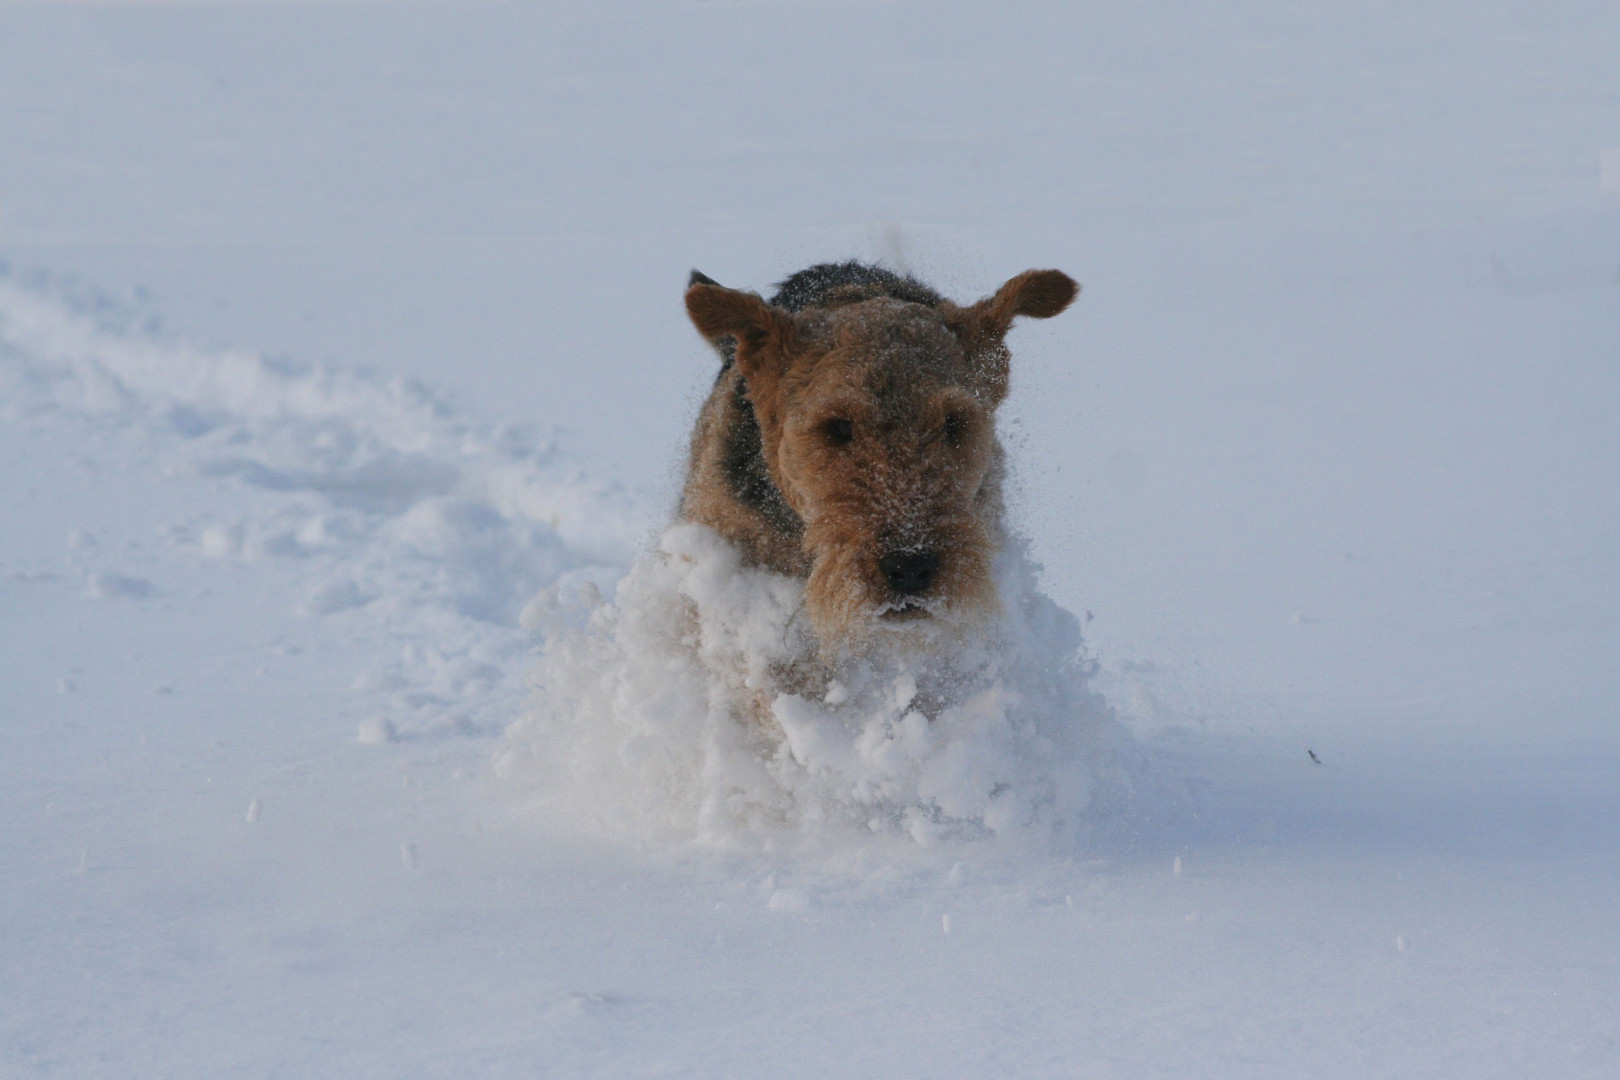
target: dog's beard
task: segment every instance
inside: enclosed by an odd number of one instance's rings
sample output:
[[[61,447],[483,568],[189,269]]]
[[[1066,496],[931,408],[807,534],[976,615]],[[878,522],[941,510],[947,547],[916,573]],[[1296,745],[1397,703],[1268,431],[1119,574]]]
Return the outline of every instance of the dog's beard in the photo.
[[[999,598],[991,572],[992,548],[987,544],[957,546],[943,565],[935,585],[925,595],[897,597],[866,568],[872,560],[866,553],[853,549],[831,549],[816,553],[805,591],[805,608],[824,659],[836,661],[874,650],[887,655],[927,654],[949,650],[984,630],[1000,612]]]

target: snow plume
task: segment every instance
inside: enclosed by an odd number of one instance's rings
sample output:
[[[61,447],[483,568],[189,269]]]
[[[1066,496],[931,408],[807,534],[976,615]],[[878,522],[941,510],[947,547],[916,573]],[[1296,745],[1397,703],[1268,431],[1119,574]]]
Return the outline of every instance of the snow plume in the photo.
[[[640,835],[688,836],[729,846],[878,834],[908,837],[923,846],[991,839],[1066,847],[1107,825],[1134,787],[1129,742],[1103,701],[1087,687],[1077,621],[1037,591],[1033,569],[1019,545],[1004,550],[996,570],[1006,615],[988,635],[943,653],[848,663],[807,692],[783,688],[806,645],[799,580],[743,565],[736,550],[706,527],[678,523],[622,580],[610,604],[592,586],[551,588],[525,611],[526,623],[545,634],[534,708],[512,731],[499,768],[508,776],[535,781],[550,812],[589,826]]]

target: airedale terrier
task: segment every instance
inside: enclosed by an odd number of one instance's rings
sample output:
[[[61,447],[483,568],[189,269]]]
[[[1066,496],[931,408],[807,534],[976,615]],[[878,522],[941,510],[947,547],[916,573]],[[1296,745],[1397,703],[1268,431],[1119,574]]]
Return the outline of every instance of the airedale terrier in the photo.
[[[1004,338],[1016,316],[1051,318],[1068,307],[1080,287],[1058,270],[1031,270],[1009,280],[990,297],[961,307],[913,278],[853,261],[812,266],[782,281],[769,303],[754,293],[726,288],[694,270],[684,299],[693,324],[720,352],[723,366],[694,431],[680,516],[715,529],[758,565],[806,580],[805,606],[824,660],[858,651],[886,632],[981,623],[999,609],[991,562],[1003,539],[1003,452],[995,431],[995,411],[1007,395],[1010,357]]]

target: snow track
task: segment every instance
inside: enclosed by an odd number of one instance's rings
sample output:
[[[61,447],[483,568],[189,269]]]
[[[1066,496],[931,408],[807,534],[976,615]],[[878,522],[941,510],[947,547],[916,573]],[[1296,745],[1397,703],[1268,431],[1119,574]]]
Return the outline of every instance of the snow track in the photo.
[[[200,492],[234,485],[256,494],[229,517],[196,512],[166,525],[173,557],[256,565],[270,560],[295,569],[291,607],[300,614],[395,638],[398,657],[354,673],[355,689],[377,694],[385,728],[406,735],[458,729],[500,730],[522,707],[525,640],[516,619],[524,600],[565,575],[591,575],[611,583],[638,544],[642,508],[625,489],[591,481],[531,432],[477,425],[418,383],[223,349],[208,349],[164,336],[134,310],[99,295],[0,278],[0,369],[9,419],[26,427],[65,423],[120,434],[134,463]],[[111,568],[90,572],[86,588],[95,596],[138,595],[140,581]]]

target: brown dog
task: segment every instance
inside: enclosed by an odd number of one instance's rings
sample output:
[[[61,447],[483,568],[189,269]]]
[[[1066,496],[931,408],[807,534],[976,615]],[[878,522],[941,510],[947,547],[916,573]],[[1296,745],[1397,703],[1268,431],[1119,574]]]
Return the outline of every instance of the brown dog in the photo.
[[[1057,270],[1026,271],[974,305],[958,307],[919,282],[875,266],[852,263],[816,265],[783,281],[769,304],[755,293],[726,289],[694,270],[685,301],[691,320],[722,355],[723,368],[694,430],[680,516],[715,529],[758,565],[806,580],[805,606],[825,660],[858,650],[882,633],[935,625],[968,626],[992,616],[999,606],[990,566],[1003,537],[1002,450],[995,432],[995,411],[1008,392],[1009,353],[1003,339],[1017,315],[1046,318],[1062,313],[1079,291],[1076,282]]]

